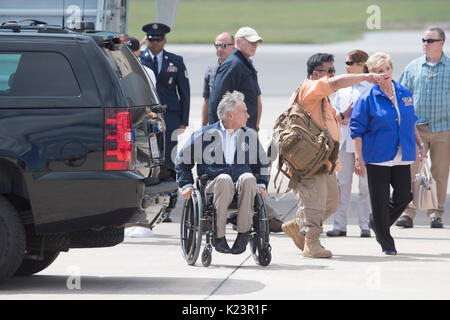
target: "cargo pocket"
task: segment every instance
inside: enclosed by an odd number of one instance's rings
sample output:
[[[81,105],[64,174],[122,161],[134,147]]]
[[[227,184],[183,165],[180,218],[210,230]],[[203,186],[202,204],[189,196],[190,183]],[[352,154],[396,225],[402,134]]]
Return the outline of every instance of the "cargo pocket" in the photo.
[[[302,203],[305,211],[312,210],[317,211],[323,211],[324,207],[324,203],[326,202],[325,196],[320,185],[321,184],[320,177],[322,175],[316,175],[312,178],[302,179],[299,186],[299,195],[302,199]]]

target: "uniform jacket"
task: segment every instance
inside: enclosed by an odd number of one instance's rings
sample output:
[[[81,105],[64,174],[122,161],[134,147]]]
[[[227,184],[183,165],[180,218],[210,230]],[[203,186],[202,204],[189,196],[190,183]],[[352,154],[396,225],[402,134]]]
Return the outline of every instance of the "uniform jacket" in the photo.
[[[249,172],[254,175],[258,184],[264,184],[267,188],[268,180],[268,160],[266,154],[259,141],[255,131],[246,127],[240,129],[237,136],[236,151],[234,155],[234,160],[232,164],[227,164],[225,160],[222,145],[222,134],[220,130],[220,123],[219,121],[211,125],[205,126],[201,129],[193,133],[188,141],[178,154],[175,167],[177,173],[178,181],[180,187],[194,183],[192,170],[197,163],[197,173],[199,177],[207,173],[208,180],[212,180],[220,174],[229,174],[235,183],[241,174]]]
[[[359,136],[362,140],[362,155],[365,163],[379,163],[393,160],[398,150],[399,145],[402,149],[402,161],[413,161],[416,159],[415,134],[415,124],[417,117],[415,114],[412,94],[408,89],[397,82],[393,81],[396,93],[396,98],[400,115],[400,126],[399,124],[398,113],[390,100],[381,90],[378,85],[375,85],[359,97],[354,107],[350,122],[351,138],[354,139]]]
[[[257,116],[258,112],[258,97],[261,93],[258,83],[257,73],[251,61],[244,56],[239,50],[234,49],[233,53],[218,67],[216,75],[209,99],[208,108],[208,123],[212,124],[219,120],[217,114],[217,107],[223,96],[227,91],[232,92],[235,90],[242,92],[245,97],[244,101],[247,107],[247,112],[249,113],[250,117],[247,122],[247,126],[251,128],[256,129]]]
[[[186,68],[182,57],[163,50],[163,59],[160,73],[156,76],[156,87],[159,98],[162,104],[166,104],[168,108],[164,116],[167,129],[169,132],[179,128],[180,125],[188,126],[189,122],[190,100],[190,86]],[[153,61],[149,50],[148,48],[141,53],[140,58],[143,64],[150,68],[152,67]]]

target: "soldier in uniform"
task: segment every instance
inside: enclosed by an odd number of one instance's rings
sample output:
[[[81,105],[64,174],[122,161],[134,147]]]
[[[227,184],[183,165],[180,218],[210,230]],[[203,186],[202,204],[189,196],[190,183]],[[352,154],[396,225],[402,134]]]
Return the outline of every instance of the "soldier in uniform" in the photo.
[[[156,77],[156,87],[161,103],[167,105],[167,110],[164,116],[166,126],[165,139],[166,143],[165,148],[165,163],[168,167],[159,175],[163,179],[171,179],[175,180],[175,175],[173,159],[175,159],[177,152],[177,134],[182,133],[189,123],[190,99],[190,86],[187,71],[182,57],[164,50],[166,39],[165,35],[170,32],[170,28],[166,25],[161,23],[150,23],[143,26],[142,29],[147,35],[145,40],[147,47],[139,56],[143,64],[152,69]],[[167,221],[171,221],[168,217]]]

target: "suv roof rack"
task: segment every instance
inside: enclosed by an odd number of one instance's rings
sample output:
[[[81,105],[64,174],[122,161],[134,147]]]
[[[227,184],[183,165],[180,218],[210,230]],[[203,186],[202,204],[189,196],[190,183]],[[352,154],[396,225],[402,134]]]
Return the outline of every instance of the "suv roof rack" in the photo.
[[[11,30],[14,32],[20,32],[23,30],[35,30],[39,33],[50,33],[79,34],[89,36],[100,46],[105,46],[109,44],[118,44],[124,41],[128,40],[128,36],[114,32],[94,30],[95,26],[92,22],[80,22],[79,24],[80,28],[76,29],[71,29],[56,25],[50,25],[43,21],[32,19],[18,21],[12,20],[5,22],[0,25],[0,29],[6,29]]]
[[[40,33],[69,33],[66,29],[60,26],[54,25],[49,25],[45,22],[33,19],[28,19],[19,21],[12,20],[5,22],[0,25],[0,29],[9,29],[15,32],[19,32],[22,30],[35,30]],[[23,23],[29,21],[29,24],[25,24]]]

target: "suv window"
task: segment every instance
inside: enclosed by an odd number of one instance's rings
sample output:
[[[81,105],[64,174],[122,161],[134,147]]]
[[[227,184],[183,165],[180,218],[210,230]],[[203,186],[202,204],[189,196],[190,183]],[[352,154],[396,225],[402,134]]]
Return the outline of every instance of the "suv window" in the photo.
[[[17,96],[80,96],[80,88],[68,61],[63,55],[53,52],[18,52],[14,53],[0,53],[0,95]]]
[[[0,54],[0,91],[3,91],[8,90],[11,88],[11,84],[9,80],[11,79],[11,75],[16,71],[20,58],[21,54]]]
[[[149,81],[142,66],[139,61],[127,47],[122,45],[119,50],[111,50],[108,48],[102,48],[110,63],[113,69],[117,74],[122,87],[124,88],[124,93],[130,105],[139,106],[149,105],[149,102],[153,102],[153,104],[158,104],[159,99],[156,95],[156,89],[152,90],[150,86],[154,86]]]

